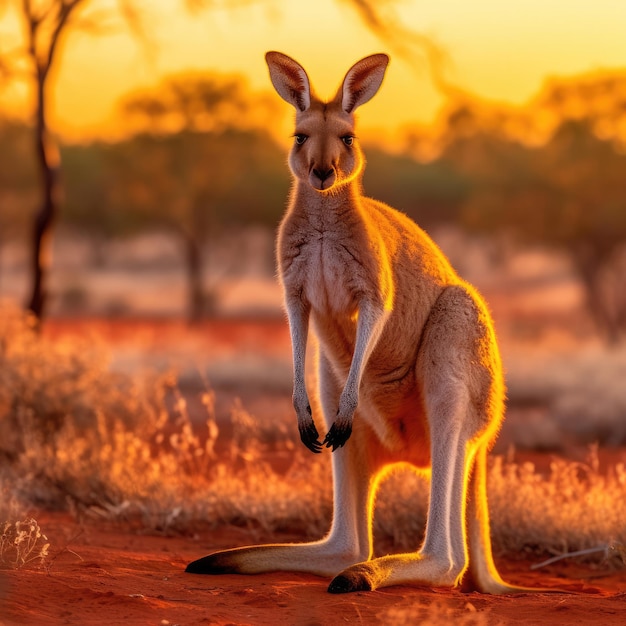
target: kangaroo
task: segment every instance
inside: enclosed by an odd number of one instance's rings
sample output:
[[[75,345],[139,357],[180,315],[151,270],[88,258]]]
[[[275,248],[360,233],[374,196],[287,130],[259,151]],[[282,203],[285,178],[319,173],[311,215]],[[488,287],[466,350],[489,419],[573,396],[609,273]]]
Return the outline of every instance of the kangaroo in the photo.
[[[502,581],[492,557],[486,489],[486,459],[503,419],[505,390],[501,362],[492,320],[479,292],[458,276],[436,244],[410,218],[381,202],[364,196],[361,185],[364,157],[355,132],[355,110],[377,94],[390,59],[384,54],[369,55],[352,66],[333,100],[324,103],[312,91],[307,73],[296,61],[279,52],[266,53],[271,80],[278,94],[295,108],[295,135],[288,162],[294,178],[289,203],[277,236],[277,259],[292,342],[294,384],[293,399],[301,440],[313,453],[332,448],[334,515],[329,533],[321,540],[308,543],[253,546],[217,552],[188,564],[186,571],[199,574],[254,573],[284,570],[334,576],[327,591],[338,593],[367,590],[397,584],[455,587],[459,585],[486,593],[499,594],[525,590]],[[424,542],[418,552],[373,558],[372,529],[374,492],[387,467],[399,463],[407,463],[430,472],[430,498]],[[318,397],[327,429],[320,442],[305,384],[305,365],[309,320],[317,338]]]

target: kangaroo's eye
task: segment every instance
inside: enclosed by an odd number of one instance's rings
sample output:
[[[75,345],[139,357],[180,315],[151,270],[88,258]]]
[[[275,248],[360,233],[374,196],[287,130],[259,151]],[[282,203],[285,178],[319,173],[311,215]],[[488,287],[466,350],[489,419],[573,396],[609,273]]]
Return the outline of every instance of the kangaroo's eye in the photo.
[[[304,134],[300,133],[295,135],[295,141],[297,145],[303,145],[306,141],[308,138],[308,136]]]
[[[346,146],[352,146],[353,144],[354,137],[350,135],[346,135],[342,137],[341,138],[343,142]]]

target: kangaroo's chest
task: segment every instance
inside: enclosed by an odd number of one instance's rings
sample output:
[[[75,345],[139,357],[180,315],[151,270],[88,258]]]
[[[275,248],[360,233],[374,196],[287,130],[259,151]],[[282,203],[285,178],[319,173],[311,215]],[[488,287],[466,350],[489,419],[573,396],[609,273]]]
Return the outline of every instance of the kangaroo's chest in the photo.
[[[335,237],[331,234],[316,233],[298,242],[297,251],[281,269],[283,283],[287,289],[300,291],[315,312],[325,316],[331,314],[352,317],[358,309],[359,300],[364,294],[366,278],[363,274],[363,266],[358,257],[360,252],[352,241]]]

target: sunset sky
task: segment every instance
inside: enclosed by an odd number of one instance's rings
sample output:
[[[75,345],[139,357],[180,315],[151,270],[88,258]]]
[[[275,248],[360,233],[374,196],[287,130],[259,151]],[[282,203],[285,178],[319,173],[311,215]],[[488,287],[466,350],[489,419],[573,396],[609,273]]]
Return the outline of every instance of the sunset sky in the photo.
[[[147,52],[121,26],[111,34],[95,36],[75,31],[68,35],[54,80],[54,95],[50,119],[54,130],[72,139],[106,135],[116,128],[116,107],[121,96],[137,88],[153,85],[164,75],[187,70],[235,72],[245,75],[254,89],[270,89],[263,53],[271,48],[284,52],[302,62],[319,94],[332,96],[348,67],[362,56],[382,50],[391,53],[392,63],[380,94],[360,111],[361,128],[365,134],[383,131],[389,137],[404,125],[431,122],[444,101],[431,82],[425,62],[411,63],[395,55],[388,45],[367,29],[348,0],[316,0],[312,2],[267,0],[231,10],[215,9],[193,14],[183,12],[181,0],[145,0],[137,4],[145,8],[145,22],[152,44]],[[455,84],[483,98],[516,104],[524,103],[536,93],[547,76],[569,76],[597,69],[626,68],[626,2],[619,0],[571,0],[565,3],[528,0],[506,3],[499,0],[436,0],[399,0],[392,4],[403,26],[427,35],[445,49],[449,56],[449,77]],[[19,26],[6,9],[0,16],[0,53],[19,45]],[[14,107],[20,89],[4,85],[1,95],[4,107]],[[114,0],[92,0],[86,4],[85,13],[107,4],[114,5]]]

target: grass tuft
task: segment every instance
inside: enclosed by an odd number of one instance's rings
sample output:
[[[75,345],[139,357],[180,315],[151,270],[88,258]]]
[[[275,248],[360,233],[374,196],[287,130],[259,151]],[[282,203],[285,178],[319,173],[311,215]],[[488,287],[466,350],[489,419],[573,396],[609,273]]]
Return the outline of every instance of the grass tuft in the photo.
[[[37,521],[33,518],[26,518],[22,520],[0,522],[0,568],[19,569],[34,564],[42,565],[47,557],[50,545],[47,541],[47,537],[42,532]]]

